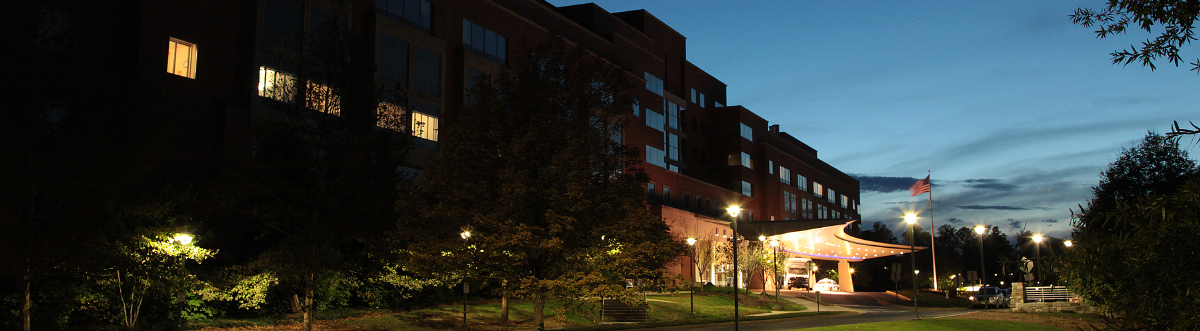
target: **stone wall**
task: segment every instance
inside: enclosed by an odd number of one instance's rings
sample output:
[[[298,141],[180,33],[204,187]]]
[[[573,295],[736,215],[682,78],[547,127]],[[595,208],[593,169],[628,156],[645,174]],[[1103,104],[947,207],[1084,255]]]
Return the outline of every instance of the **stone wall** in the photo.
[[[1012,295],[1010,299],[1010,307],[1013,312],[1028,312],[1037,313],[1060,312],[1068,311],[1080,313],[1101,313],[1099,309],[1091,306],[1079,298],[1073,298],[1068,301],[1044,302],[1025,302],[1025,289],[1024,284],[1020,282],[1012,283]]]

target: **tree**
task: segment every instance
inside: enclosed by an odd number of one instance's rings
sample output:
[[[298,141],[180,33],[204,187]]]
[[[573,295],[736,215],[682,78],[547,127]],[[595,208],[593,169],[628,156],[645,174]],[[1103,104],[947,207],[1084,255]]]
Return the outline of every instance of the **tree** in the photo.
[[[1155,194],[1160,195],[1172,193],[1185,179],[1197,174],[1196,161],[1189,159],[1186,151],[1179,149],[1176,141],[1155,133],[1148,133],[1139,145],[1122,151],[1121,155],[1103,173],[1099,185],[1093,188],[1093,196],[1086,210],[1093,214],[1114,209],[1117,201],[1130,200]],[[1120,231],[1124,228],[1112,228],[1105,230],[1098,224],[1092,224],[1091,231]]]
[[[1109,325],[1117,329],[1172,330],[1195,330],[1200,328],[1200,290],[1200,281],[1195,276],[1200,268],[1200,179],[1193,176],[1172,194],[1119,201],[1113,210],[1082,213],[1076,223],[1073,233],[1074,245],[1068,252],[1064,266],[1065,275],[1069,285],[1078,295],[1099,307],[1106,309]],[[1101,229],[1114,228],[1130,229],[1122,232],[1094,231],[1094,225],[1100,225]]]
[[[302,308],[305,328],[311,330],[315,306],[314,297],[322,289],[364,265],[383,267],[381,263],[368,264],[356,259],[387,230],[393,227],[401,177],[398,171],[412,139],[395,107],[374,84],[374,35],[353,30],[333,19],[323,23],[314,22],[295,63],[264,56],[259,95],[263,106],[253,120],[255,137],[252,158],[232,164],[225,169],[213,209],[234,219],[249,219],[260,225],[264,233],[251,235],[267,243],[252,264],[263,268],[301,293],[293,295],[293,307]]]
[[[1065,256],[1064,275],[1069,285],[1082,297],[1110,312],[1110,325],[1122,329],[1189,330],[1200,327],[1195,318],[1200,297],[1195,290],[1200,285],[1193,276],[1199,269],[1200,217],[1197,213],[1200,196],[1200,179],[1196,174],[1195,164],[1174,142],[1150,133],[1138,147],[1124,150],[1105,172],[1091,202],[1074,219],[1072,234],[1074,245]]]
[[[440,137],[442,155],[426,168],[411,195],[402,206],[405,217],[400,220],[402,240],[409,240],[407,268],[427,274],[451,271],[465,277],[482,276],[503,279],[513,296],[534,299],[534,324],[544,329],[543,310],[549,298],[584,299],[622,297],[630,301],[638,289],[624,290],[625,279],[661,279],[664,264],[686,254],[687,245],[671,237],[668,226],[646,210],[643,185],[649,177],[639,169],[640,153],[612,138],[620,133],[622,117],[632,105],[631,84],[621,70],[582,49],[557,39],[540,45],[535,53],[509,58],[519,65],[514,73],[497,73],[493,85],[481,77],[470,92],[469,104],[445,124]],[[464,244],[463,231],[472,232]]]
[[[1152,28],[1159,25],[1164,31],[1153,39],[1147,39],[1139,49],[1131,45],[1129,49],[1112,52],[1112,63],[1127,65],[1136,61],[1155,70],[1154,60],[1164,58],[1178,67],[1183,60],[1179,53],[1180,48],[1191,43],[1195,38],[1193,25],[1200,12],[1200,2],[1191,0],[1140,1],[1133,0],[1109,0],[1106,7],[1100,10],[1085,8],[1079,8],[1070,16],[1073,23],[1087,27],[1097,26],[1096,34],[1098,38],[1105,38],[1111,35],[1124,34],[1131,25],[1152,34]],[[1190,64],[1194,67],[1190,71],[1200,71],[1200,58]]]

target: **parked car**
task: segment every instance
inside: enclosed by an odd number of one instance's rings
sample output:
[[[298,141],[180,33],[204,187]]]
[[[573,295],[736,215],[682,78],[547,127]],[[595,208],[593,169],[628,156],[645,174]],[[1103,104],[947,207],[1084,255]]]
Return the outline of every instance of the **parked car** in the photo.
[[[808,277],[798,276],[789,277],[787,284],[787,289],[790,290],[794,288],[798,288],[809,289]]]
[[[826,278],[827,279],[822,279],[816,283],[813,289],[815,291],[840,291],[840,287],[836,281]]]
[[[985,287],[981,288],[969,298],[972,302],[972,308],[981,308],[985,305],[998,308],[1005,308],[1009,307],[1009,294],[1011,290],[994,287]]]

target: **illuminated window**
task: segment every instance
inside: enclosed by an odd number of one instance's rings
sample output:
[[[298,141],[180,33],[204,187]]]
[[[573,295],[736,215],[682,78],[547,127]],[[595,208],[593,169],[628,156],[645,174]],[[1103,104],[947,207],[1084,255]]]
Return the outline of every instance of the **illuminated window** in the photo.
[[[295,102],[295,98],[297,89],[295,71],[296,73],[296,64],[268,55],[263,54],[261,61],[262,63],[259,70],[258,91],[259,96],[282,102],[289,103]]]
[[[312,81],[308,81],[307,86],[306,108],[333,115],[340,115],[340,107],[341,103],[340,96],[334,89],[326,85]]]
[[[413,101],[413,109],[411,117],[411,127],[413,136],[425,142],[426,146],[435,146],[438,139],[439,122],[438,117],[439,111],[437,107],[419,102],[420,101]]]
[[[195,79],[195,65],[197,57],[197,45],[174,38],[169,38],[167,72],[180,76]]]
[[[744,195],[749,197],[752,196],[752,184],[748,182],[742,180],[741,185],[741,193]]]
[[[383,128],[399,132],[407,131],[408,125],[405,117],[405,113],[403,107],[394,103],[388,102],[380,102],[377,107],[377,126]]]
[[[823,197],[824,195],[824,186],[814,181],[813,184],[813,194],[818,197]]]
[[[751,141],[754,141],[753,136],[753,130],[748,125],[744,124],[740,124],[740,135],[745,138]]]
[[[748,153],[742,152],[741,155],[741,165],[747,168],[753,169],[752,163],[752,159]]]
[[[780,182],[789,185],[793,184],[792,183],[792,178],[790,169],[780,166],[779,168]]]

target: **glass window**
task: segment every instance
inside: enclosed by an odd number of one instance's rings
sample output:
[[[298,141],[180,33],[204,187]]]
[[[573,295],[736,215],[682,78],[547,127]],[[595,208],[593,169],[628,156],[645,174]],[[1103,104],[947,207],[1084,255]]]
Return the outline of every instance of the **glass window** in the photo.
[[[417,92],[432,96],[440,96],[440,55],[418,47],[414,47],[414,56],[415,58],[413,67],[414,75],[414,82],[413,87]]]
[[[719,102],[713,102],[715,103],[715,107],[725,107],[725,105],[723,103]]]
[[[748,182],[742,180],[741,185],[741,193],[746,196],[751,197],[752,195],[752,184]]]
[[[655,148],[650,146],[646,146],[646,162],[660,167],[662,168],[666,168],[665,158],[665,154],[663,150]]]
[[[376,126],[387,129],[399,132],[407,131],[408,124],[405,120],[405,113],[403,107],[386,99],[385,97],[385,101],[378,103],[377,108],[377,119]]]
[[[505,48],[506,38],[473,22],[463,19],[463,44],[466,49],[490,59],[503,65],[506,59]]]
[[[306,107],[313,110],[333,115],[340,115],[340,95],[336,89],[312,80],[309,80],[307,84]]]
[[[412,133],[414,137],[419,138],[418,141],[422,141],[427,146],[435,146],[438,140],[439,122],[439,109],[435,106],[423,103],[419,101],[413,101],[413,110],[411,118],[411,123]]]
[[[837,194],[833,189],[829,189],[827,198],[830,203],[837,203]]]
[[[702,93],[698,93],[698,102],[696,102],[701,108],[705,108],[705,95]]]
[[[748,125],[744,124],[740,124],[740,134],[742,137],[751,141],[754,141],[753,136],[753,131]]]
[[[667,126],[673,129],[679,130],[679,107],[675,104],[669,101],[665,101],[665,108],[667,112]]]
[[[431,32],[431,4],[426,0],[375,0],[375,6],[381,10],[380,12],[393,19],[404,23],[427,33]]]
[[[814,181],[813,184],[813,194],[818,197],[823,197],[824,195],[824,186]]]
[[[769,160],[768,163],[768,170],[769,174],[774,174],[774,165],[773,160]]]
[[[656,193],[655,184],[653,183],[647,183],[647,200],[650,201],[656,201]]]
[[[752,163],[752,159],[748,153],[742,152],[741,155],[741,165],[747,168],[753,169]]]
[[[690,90],[691,94],[690,95],[690,101],[694,103],[697,101],[697,91],[693,88],[691,89]]]
[[[195,79],[195,65],[197,57],[197,45],[174,38],[169,38],[168,51],[168,57],[167,72],[180,76]]]
[[[640,118],[640,103],[638,99],[634,98],[632,103],[633,113],[635,116],[639,116]]]
[[[667,136],[668,158],[671,160],[678,161],[680,160],[679,145],[679,139],[677,135],[668,132]]]
[[[665,119],[663,115],[655,111],[646,108],[646,125],[657,130],[661,131],[665,131],[664,127],[665,123]]]
[[[788,169],[782,166],[779,167],[780,182],[789,185],[793,184],[792,183],[791,177],[791,173],[790,169]]]
[[[398,39],[385,34],[381,34],[380,39],[379,60],[379,78],[384,81],[392,82],[407,87],[408,69],[408,52],[409,46],[407,42]]]
[[[268,0],[265,5],[263,23],[263,41],[294,51],[300,51],[303,26],[303,4],[298,0]]]
[[[663,94],[663,81],[657,77],[653,75],[648,72],[644,72],[644,78],[646,81],[646,88],[660,96],[664,95]]]
[[[289,103],[295,102],[296,92],[298,89],[296,76],[297,66],[292,62],[280,59],[274,56],[263,54],[261,56],[261,64],[259,72],[258,89],[258,95],[267,98],[282,102]]]
[[[806,177],[801,175],[797,175],[797,187],[802,191],[808,191],[808,181]]]
[[[670,187],[664,186],[663,187],[663,204],[666,205],[673,205],[673,199],[672,201],[671,191]]]

